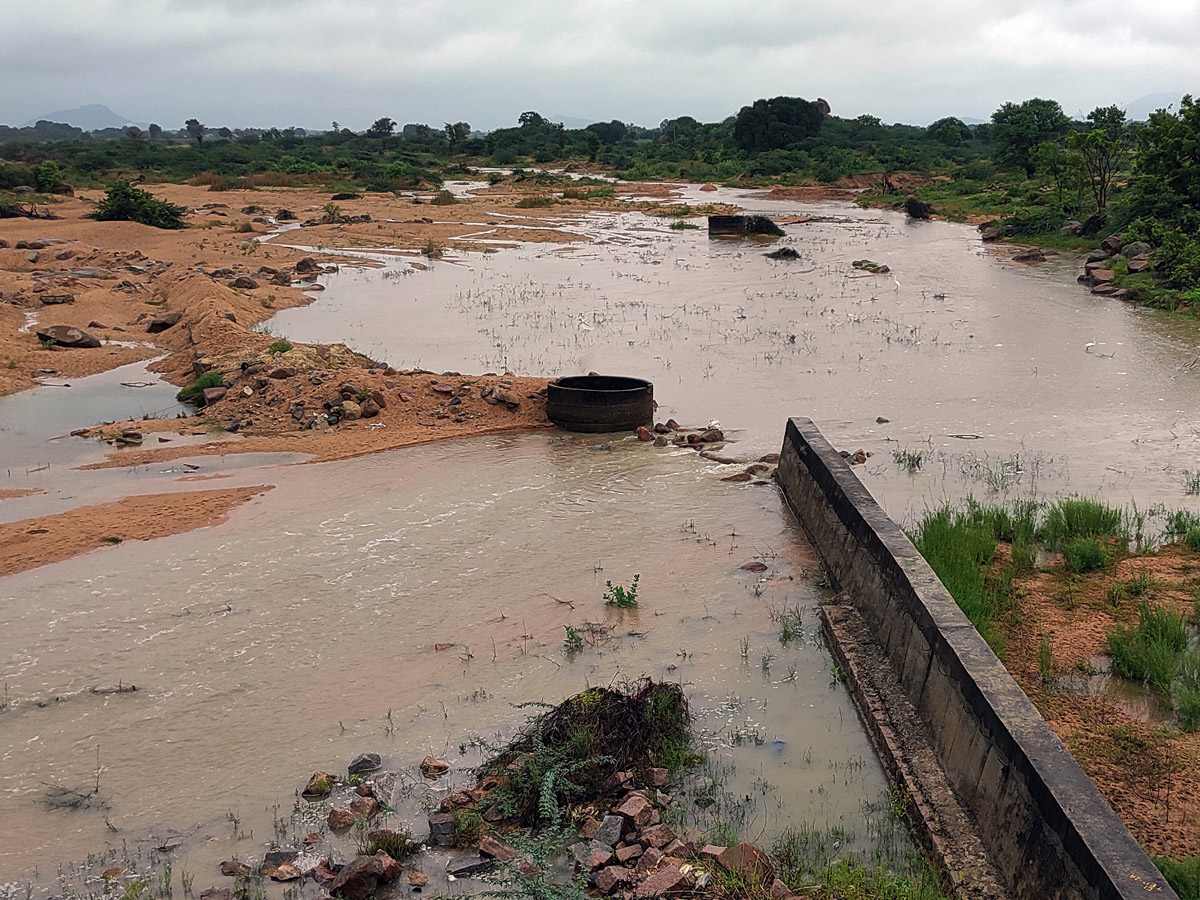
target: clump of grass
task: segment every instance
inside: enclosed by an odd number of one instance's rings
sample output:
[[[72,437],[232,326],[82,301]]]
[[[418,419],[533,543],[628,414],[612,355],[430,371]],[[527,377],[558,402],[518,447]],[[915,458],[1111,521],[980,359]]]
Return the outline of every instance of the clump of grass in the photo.
[[[293,349],[293,345],[285,339],[280,339],[273,342],[268,348],[268,353],[273,354],[283,354]]]
[[[1071,572],[1079,574],[1106,568],[1110,561],[1109,554],[1099,539],[1095,537],[1082,537],[1070,540],[1062,545],[1062,550],[1064,561]]]
[[[448,190],[441,190],[429,201],[431,205],[442,206],[454,205],[458,202],[457,198]]]
[[[1191,496],[1200,495],[1200,471],[1183,470],[1182,475],[1185,495]]]
[[[1108,633],[1108,649],[1114,674],[1144,682],[1164,694],[1168,692],[1179,665],[1180,656],[1187,647],[1188,637],[1184,616],[1164,608],[1151,606],[1144,598],[1139,605],[1139,623],[1133,628],[1118,626]]]
[[[606,604],[624,608],[636,607],[639,603],[637,598],[640,574],[635,574],[628,590],[620,585],[614,585],[611,580],[606,580],[606,589],[603,596]]]
[[[1191,856],[1178,860],[1166,858],[1154,857],[1154,862],[1181,900],[1200,900],[1200,856]]]
[[[1200,553],[1200,526],[1196,526],[1188,529],[1185,534],[1184,539],[1184,543],[1191,551]]]
[[[367,837],[366,847],[364,852],[368,855],[373,855],[382,850],[394,859],[399,861],[411,856],[420,850],[420,844],[414,841],[410,832],[407,828],[402,827],[394,830],[382,830],[371,832]]]
[[[696,224],[688,222],[682,219],[678,219],[670,224],[669,228],[677,231],[698,229],[700,226]]]
[[[889,867],[872,867],[855,858],[841,858],[845,835],[838,829],[821,830],[808,825],[787,827],[774,844],[770,854],[777,876],[792,890],[802,895],[855,898],[860,900],[941,900],[945,896],[938,887],[937,878],[918,855],[910,854],[895,871]]]
[[[1200,728],[1200,651],[1189,649],[1180,654],[1178,673],[1172,688],[1174,703],[1180,719],[1180,729],[1187,732],[1193,732]]]
[[[1037,657],[1040,680],[1044,686],[1049,687],[1053,680],[1053,649],[1048,635],[1043,633],[1039,644]]]
[[[1069,541],[1080,538],[1120,537],[1124,535],[1122,511],[1100,501],[1079,497],[1067,497],[1055,501],[1048,507],[1039,535],[1050,549],[1062,550]]]
[[[548,207],[554,205],[556,201],[553,197],[541,195],[531,195],[520,199],[515,205],[516,208],[539,208]]]
[[[906,471],[910,474],[914,474],[921,469],[924,461],[924,453],[921,451],[905,450],[894,450],[892,454],[895,464]]]
[[[176,398],[179,402],[191,403],[201,406],[205,405],[203,391],[207,388],[222,386],[224,377],[220,371],[214,370],[200,376],[177,393]]]

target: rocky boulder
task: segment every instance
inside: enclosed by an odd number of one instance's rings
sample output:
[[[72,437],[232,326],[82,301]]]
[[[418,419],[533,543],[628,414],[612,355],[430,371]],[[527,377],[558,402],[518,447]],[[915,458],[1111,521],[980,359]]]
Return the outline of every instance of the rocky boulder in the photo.
[[[1101,243],[1101,249],[1110,255],[1114,255],[1120,251],[1125,237],[1124,233],[1115,233],[1105,238]]]
[[[330,894],[350,900],[364,900],[375,892],[380,882],[384,879],[385,869],[384,863],[377,856],[358,856],[342,869],[328,887]]]
[[[52,325],[39,328],[35,331],[37,338],[66,348],[99,348],[101,344],[100,340],[94,336],[73,326],[61,325]]]
[[[931,206],[915,197],[907,197],[904,203],[904,209],[906,213],[910,218],[923,220],[929,219],[933,210]]]
[[[177,324],[182,318],[181,312],[168,312],[153,318],[147,323],[146,332],[151,334],[163,332]]]
[[[1121,253],[1125,256],[1131,258],[1142,256],[1147,256],[1152,252],[1152,247],[1147,243],[1143,241],[1132,241],[1121,246]]]

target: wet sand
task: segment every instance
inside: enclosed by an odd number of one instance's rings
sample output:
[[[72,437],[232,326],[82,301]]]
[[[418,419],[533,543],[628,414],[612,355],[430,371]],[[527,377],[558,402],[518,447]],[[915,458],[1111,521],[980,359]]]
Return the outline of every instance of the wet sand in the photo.
[[[271,486],[261,485],[247,488],[133,496],[118,501],[12,523],[0,523],[0,577],[54,563],[130,540],[146,541],[224,522],[232,509],[270,490]]]

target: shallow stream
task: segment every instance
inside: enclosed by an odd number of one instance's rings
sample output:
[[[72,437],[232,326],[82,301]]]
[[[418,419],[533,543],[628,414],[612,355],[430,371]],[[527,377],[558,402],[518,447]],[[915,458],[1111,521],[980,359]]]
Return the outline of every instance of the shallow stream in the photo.
[[[834,830],[840,853],[898,846],[880,825],[888,807],[884,777],[815,627],[817,565],[772,485],[722,483],[729,470],[684,451],[548,432],[450,442],[330,464],[242,470],[234,483],[277,483],[276,491],[236,511],[228,525],[115,548],[1,580],[0,821],[19,823],[0,844],[0,879],[51,881],[56,864],[107,848],[169,846],[205,888],[218,859],[259,852],[313,768],[337,771],[368,749],[407,773],[428,752],[462,767],[479,762],[479,742],[510,735],[528,713],[513,706],[645,674],[684,683],[715,767],[728,777],[731,816],[765,844],[789,823]],[[1183,506],[1182,470],[1197,467],[1197,323],[1094,298],[1075,284],[1073,260],[1022,269],[981,248],[974,230],[833,204],[807,205],[689,189],[692,202],[733,200],[755,212],[819,217],[786,230],[802,260],[772,263],[754,243],[718,241],[633,212],[587,216],[576,224],[594,243],[454,255],[419,273],[392,256],[383,270],[343,270],[310,307],[279,313],[271,330],[300,341],[340,341],[398,367],[556,375],[596,370],[652,379],[662,417],[700,426],[716,417],[734,441],[725,452],[753,457],[778,450],[786,416],[811,415],[837,447],[873,454],[856,472],[900,522],[947,498],[990,494],[1102,493],[1110,502]],[[148,388],[82,420],[60,407],[65,388],[0,400],[0,448],[11,471],[0,487],[21,487],[40,459],[64,467],[100,452],[94,443],[43,441],[75,426],[163,404]],[[174,479],[165,465],[123,475],[69,472],[88,496]],[[89,791],[99,768],[101,809],[48,810],[48,785]],[[605,580],[626,585],[640,573],[640,608],[622,612],[604,606]],[[591,623],[601,636],[577,655],[563,650],[564,626]],[[866,276],[849,264],[865,257],[892,267],[890,276]],[[110,372],[111,383],[82,379],[102,397],[125,390]],[[412,814],[443,785],[409,790]],[[28,497],[0,505],[4,517],[32,503]],[[95,693],[93,689],[134,684],[135,693]]]

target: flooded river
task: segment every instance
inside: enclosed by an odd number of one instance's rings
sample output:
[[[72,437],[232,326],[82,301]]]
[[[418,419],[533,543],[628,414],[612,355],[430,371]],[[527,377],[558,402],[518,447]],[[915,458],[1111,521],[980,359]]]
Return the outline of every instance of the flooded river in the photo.
[[[221,483],[275,483],[279,487],[217,528],[115,548],[1,580],[0,751],[0,881],[53,882],[57,864],[112,847],[129,856],[165,844],[205,888],[216,862],[302,828],[303,818],[278,826],[312,769],[340,770],[360,751],[382,752],[390,768],[407,772],[428,752],[462,769],[480,761],[479,743],[510,735],[527,714],[513,704],[560,699],[587,686],[645,674],[685,684],[709,757],[730,788],[723,814],[766,843],[787,824],[833,830],[839,852],[874,852],[888,808],[885,779],[815,628],[818,570],[774,486],[720,482],[729,471],[685,451],[550,432],[457,441],[321,465],[245,468]],[[635,213],[596,214],[576,224],[594,243],[453,255],[419,272],[402,262],[331,276],[313,306],[278,314],[271,330],[299,341],[340,341],[398,367],[556,375],[596,370],[652,379],[663,417],[698,425],[716,417],[735,441],[727,451],[752,457],[778,450],[786,416],[811,415],[837,447],[873,454],[857,473],[901,522],[948,497],[1099,492],[1115,503],[1186,505],[1181,470],[1200,467],[1196,449],[1197,324],[1092,297],[1074,283],[1074,261],[1020,269],[983,250],[973,229],[833,205],[808,206],[693,192],[693,201],[732,199],[755,211],[820,217],[786,229],[800,261],[770,262],[754,244],[724,242]],[[0,439],[11,488],[43,461],[63,468],[97,450],[85,442],[44,442],[97,416],[35,424],[66,392],[0,400]],[[159,490],[175,476],[167,465],[119,475],[69,472],[64,504],[124,489]],[[44,801],[54,785],[89,792],[100,787],[89,810],[50,809]],[[627,585],[640,574],[638,610],[605,608],[605,581]],[[446,787],[409,781],[402,813],[412,819]],[[590,627],[597,638],[576,655],[563,650],[564,625]],[[889,276],[865,276],[849,264],[864,257],[892,267]],[[129,376],[79,385],[110,397]],[[163,406],[160,396],[120,401]],[[205,458],[210,471],[237,462]]]

